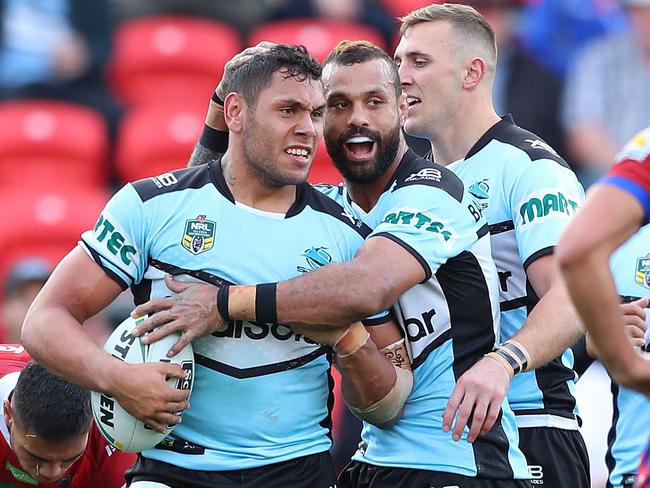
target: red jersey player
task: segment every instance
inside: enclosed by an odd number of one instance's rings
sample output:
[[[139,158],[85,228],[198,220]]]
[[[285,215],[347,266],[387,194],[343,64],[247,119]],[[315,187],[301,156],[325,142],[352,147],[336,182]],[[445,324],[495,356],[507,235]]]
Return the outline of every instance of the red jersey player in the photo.
[[[562,273],[575,306],[603,361],[616,381],[621,385],[638,390],[646,395],[650,395],[650,361],[635,353],[624,332],[622,317],[618,307],[619,300],[609,266],[611,253],[650,220],[650,127],[634,137],[619,155],[618,162],[600,183],[590,193],[585,205],[566,230],[557,251]],[[638,475],[635,487],[649,487],[650,455],[645,454]]]
[[[134,454],[117,451],[105,441],[93,423],[88,391],[51,374],[41,366],[30,361],[30,357],[21,345],[0,345],[0,398],[4,404],[0,418],[0,488],[32,488],[36,486],[43,488],[119,488],[125,485],[124,472],[137,459]]]

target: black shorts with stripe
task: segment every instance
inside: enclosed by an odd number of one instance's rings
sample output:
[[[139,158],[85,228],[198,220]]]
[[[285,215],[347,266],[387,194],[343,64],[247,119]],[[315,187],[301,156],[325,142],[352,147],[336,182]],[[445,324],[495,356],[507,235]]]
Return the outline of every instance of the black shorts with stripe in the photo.
[[[411,469],[376,466],[361,462],[351,461],[339,476],[338,488],[468,488],[531,488],[532,486],[529,480],[495,480],[481,479],[450,473]]]
[[[547,427],[528,427],[519,429],[519,446],[526,457],[533,484],[543,488],[591,488],[588,452],[581,433],[577,430],[571,430]]]
[[[126,472],[127,486],[136,481],[149,481],[161,483],[174,488],[337,488],[335,467],[328,451],[322,453],[310,455],[283,462],[256,468],[228,471],[203,471],[186,469],[166,463],[149,459],[139,456],[133,467]]]

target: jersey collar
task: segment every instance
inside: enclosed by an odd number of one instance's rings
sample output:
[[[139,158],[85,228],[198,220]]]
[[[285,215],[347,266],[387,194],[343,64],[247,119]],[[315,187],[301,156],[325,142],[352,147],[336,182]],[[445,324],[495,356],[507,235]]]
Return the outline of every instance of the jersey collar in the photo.
[[[480,151],[492,140],[498,138],[499,135],[508,128],[515,125],[513,118],[511,114],[507,114],[501,118],[501,120],[488,129],[473,146],[467,154],[464,159],[468,159]]]
[[[208,163],[208,170],[212,181],[216,189],[227,199],[234,204],[237,204],[224,178],[221,163],[221,157],[219,160]],[[296,199],[287,212],[284,218],[290,218],[302,212],[308,203],[310,194],[313,189],[308,183],[304,182],[304,183],[297,185],[296,195]]]

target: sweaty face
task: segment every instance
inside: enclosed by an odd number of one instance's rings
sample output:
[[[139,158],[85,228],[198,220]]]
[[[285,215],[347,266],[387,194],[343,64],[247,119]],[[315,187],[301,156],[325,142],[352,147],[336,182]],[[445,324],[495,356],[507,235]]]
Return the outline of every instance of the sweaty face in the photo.
[[[55,443],[47,441],[23,429],[14,419],[13,421],[9,422],[11,447],[19,461],[20,465],[15,467],[25,472],[41,484],[60,480],[77,460],[81,458],[85,451],[88,439],[88,434],[63,442]]]
[[[429,139],[439,130],[443,128],[448,120],[461,105],[462,85],[462,73],[454,54],[458,49],[455,43],[451,23],[443,21],[423,22],[409,27],[401,39],[395,53],[395,60],[398,65],[402,88],[407,95],[408,107],[408,116],[404,129],[408,134]]]
[[[246,108],[245,123],[242,130],[244,153],[250,164],[266,185],[274,187],[298,184],[305,181],[317,147],[322,136],[322,122],[324,107],[324,98],[322,84],[319,80],[283,76],[284,72],[275,72],[269,86],[262,90],[255,106]]]
[[[406,106],[403,99],[397,99],[390,69],[384,59],[374,59],[348,66],[329,64],[324,68],[323,78],[326,90],[327,108],[324,133],[327,150],[337,168],[346,179],[353,182],[363,183],[373,181],[384,174],[395,158],[399,148],[402,123],[406,113]]]

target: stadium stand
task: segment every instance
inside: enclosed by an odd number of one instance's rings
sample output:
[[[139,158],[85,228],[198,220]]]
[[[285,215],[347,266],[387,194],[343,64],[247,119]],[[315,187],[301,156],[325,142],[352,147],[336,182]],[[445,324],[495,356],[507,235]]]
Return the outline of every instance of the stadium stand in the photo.
[[[0,180],[0,188],[57,187],[74,183],[75,186],[102,187],[106,184],[107,177],[106,162],[109,145],[107,128],[100,114],[88,108],[63,102],[36,100],[25,100],[0,103],[0,172],[3,176]]]
[[[194,146],[203,129],[206,107],[205,98],[201,98],[197,100],[174,103],[147,105],[133,108],[125,117],[117,137],[116,160],[116,169],[119,180],[123,183],[155,175],[186,166]]]
[[[114,51],[109,67],[109,82],[116,96],[127,105],[132,105],[155,101],[164,102],[175,99],[209,96],[220,79],[225,63],[242,48],[240,35],[236,30],[225,24],[188,17],[171,15],[167,16],[156,16],[123,22],[116,28]]]
[[[336,44],[342,40],[357,40],[364,39],[372,42],[385,49],[385,42],[380,33],[368,26],[350,22],[339,22],[307,18],[268,22],[261,25],[251,32],[248,39],[248,45],[254,45],[261,41],[269,41],[279,43],[304,45],[312,56],[322,61]]]

